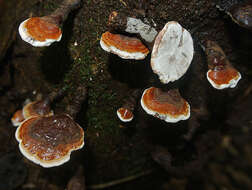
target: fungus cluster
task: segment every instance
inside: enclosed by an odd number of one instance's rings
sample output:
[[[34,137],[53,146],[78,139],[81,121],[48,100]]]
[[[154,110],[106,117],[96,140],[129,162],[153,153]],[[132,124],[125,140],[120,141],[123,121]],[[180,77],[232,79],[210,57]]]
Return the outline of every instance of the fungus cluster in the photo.
[[[148,44],[152,50],[151,57],[151,67],[154,73],[158,75],[162,83],[166,84],[178,80],[185,74],[189,67],[193,58],[194,51],[192,38],[189,32],[181,26],[178,22],[172,21],[168,22],[159,33],[152,27],[143,23],[140,19],[125,16],[116,12],[112,12],[109,17],[109,27],[113,30],[136,34],[139,39],[135,37],[129,37],[119,34],[113,34],[109,32],[105,32],[102,36],[100,42],[102,48],[107,51],[126,59],[144,59],[149,51],[142,43],[141,40]],[[178,90],[170,90],[166,93],[161,89],[153,87],[146,89],[142,95],[141,101],[141,105],[147,113],[166,121],[174,123],[179,121],[188,119],[190,116],[190,107],[188,102],[181,97]],[[135,103],[133,103],[124,105],[117,110],[117,115],[121,121],[128,122],[132,120],[134,116],[133,113]],[[138,56],[132,52],[138,52]]]
[[[165,84],[179,80],[187,71],[193,59],[194,49],[192,35],[176,21],[170,21],[166,23],[162,30],[158,32],[155,28],[148,23],[134,17],[129,17],[114,11],[109,17],[108,26],[113,29],[102,34],[100,41],[101,48],[108,52],[115,54],[124,59],[131,59],[140,60],[145,59],[151,50],[150,65],[154,73],[158,75],[160,81]],[[86,97],[86,87],[77,89],[76,100],[67,109],[66,113],[56,114],[51,110],[50,104],[54,98],[48,98],[43,100],[39,100],[29,103],[15,113],[11,119],[12,124],[18,127],[15,134],[16,139],[19,143],[19,148],[22,154],[31,161],[44,167],[52,167],[61,165],[69,160],[72,151],[80,149],[84,146],[84,132],[81,126],[74,121],[77,113],[80,109],[81,103]],[[148,114],[170,123],[175,123],[183,120],[187,120],[190,116],[190,105],[180,94],[179,89],[172,89],[166,90],[155,87],[146,88],[143,93],[138,89],[133,92],[131,98],[117,110],[117,115],[121,121],[126,122],[132,121],[134,117],[134,110],[137,104],[137,100],[141,96],[141,105],[144,111]],[[19,33],[22,39],[28,43],[36,47],[47,46],[56,41],[60,41],[62,36],[62,32],[60,27],[71,11],[79,6],[81,0],[64,0],[60,6],[51,14],[47,16],[30,18],[22,22],[19,27]],[[207,41],[205,50],[207,56],[208,66],[207,79],[215,89],[234,88],[241,78],[241,74],[235,69],[226,57],[225,53],[218,44],[212,41]],[[252,13],[252,5],[239,3],[238,5],[225,8],[225,10],[237,24],[246,28],[251,29]]]
[[[100,42],[101,47],[106,51],[117,55],[125,59],[144,59],[149,52],[149,50],[143,44],[147,44],[149,49],[152,50],[150,64],[154,73],[158,75],[160,80],[164,85],[175,81],[181,78],[187,71],[192,61],[194,52],[193,40],[190,33],[177,22],[175,21],[170,21],[166,23],[162,30],[158,33],[154,28],[143,22],[139,19],[127,16],[121,13],[114,11],[110,15],[108,25],[111,31],[123,32],[123,34],[116,34],[109,32],[103,33]],[[190,104],[184,99],[181,96],[178,89],[163,90],[155,87],[145,89],[141,99],[141,106],[147,113],[167,122],[175,123],[181,120],[187,120],[190,116]],[[208,41],[205,49],[207,57],[209,69],[207,73],[207,79],[213,87],[219,89],[229,88],[234,88],[237,84],[241,77],[240,73],[233,67],[227,59],[222,49],[215,43],[211,41]],[[134,106],[124,105],[117,110],[117,115],[121,121],[126,122],[132,121],[134,116],[133,111]],[[126,36],[125,34],[135,34],[135,37]]]

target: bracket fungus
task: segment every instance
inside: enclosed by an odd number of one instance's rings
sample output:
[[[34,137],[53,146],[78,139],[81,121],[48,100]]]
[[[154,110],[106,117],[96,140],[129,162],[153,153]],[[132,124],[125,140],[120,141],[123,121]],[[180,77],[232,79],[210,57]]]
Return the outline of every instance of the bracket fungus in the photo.
[[[230,1],[224,0],[220,0],[219,4],[217,6],[220,10],[224,10],[231,18],[235,23],[244,28],[246,28],[250,30],[252,30],[252,5],[251,1],[235,0]]]
[[[35,163],[47,168],[48,167],[52,167],[60,165],[66,162],[70,159],[70,155],[72,151],[80,149],[84,146],[84,132],[82,128],[67,114],[58,114],[51,116],[46,117],[44,116],[39,116],[31,117],[24,121],[17,129],[15,134],[16,138],[19,143],[19,148],[22,154],[28,159]]]
[[[151,65],[153,72],[157,74],[162,83],[166,84],[173,81],[177,80],[183,76],[189,67],[193,58],[194,49],[193,45],[193,41],[191,36],[189,32],[185,29],[177,22],[172,21],[167,23],[164,27],[159,33],[155,40],[152,52],[151,59]]]
[[[137,102],[138,99],[141,94],[141,90],[139,89],[135,89],[130,95],[123,105],[117,111],[117,115],[119,119],[123,122],[129,122],[133,120],[134,116],[134,114],[133,113],[136,106]]]
[[[82,128],[74,121],[74,119],[81,106],[81,104],[86,97],[87,92],[85,87],[81,87],[77,89],[78,96],[76,100],[73,100],[72,104],[69,106],[66,113],[59,114],[47,116],[41,116],[39,115],[30,117],[21,123],[17,129],[15,135],[16,139],[19,143],[19,148],[21,152],[26,158],[35,163],[47,168],[61,165],[69,160],[72,151],[80,149],[84,146],[84,132]]]
[[[129,37],[124,35],[118,34],[113,34],[109,32],[105,32],[104,34],[103,32],[100,42],[100,44],[103,50],[113,53],[124,59],[134,59],[139,60],[143,59],[148,55],[149,51],[147,47],[138,39],[134,37]]]
[[[232,88],[236,87],[237,84],[241,78],[241,74],[234,68],[226,57],[225,53],[217,43],[212,41],[207,41],[206,44],[206,50],[208,65],[209,70],[208,71],[206,75],[208,80],[213,87],[220,90],[223,89],[228,88]]]
[[[143,94],[141,100],[141,105],[142,107],[148,114],[170,123],[175,123],[181,120],[187,120],[190,116],[190,106],[188,102],[180,96],[178,89],[169,90],[168,92],[164,92],[160,89],[158,88],[152,87],[147,89],[146,89]]]
[[[37,47],[50,46],[53,42],[58,41],[60,41],[62,36],[62,32],[60,28],[60,26],[64,21],[72,10],[78,7],[80,3],[80,0],[64,0],[60,6],[60,7],[56,9],[53,13],[47,16],[39,17],[35,17],[29,18],[22,22],[19,26],[19,33],[22,39],[33,46]]]

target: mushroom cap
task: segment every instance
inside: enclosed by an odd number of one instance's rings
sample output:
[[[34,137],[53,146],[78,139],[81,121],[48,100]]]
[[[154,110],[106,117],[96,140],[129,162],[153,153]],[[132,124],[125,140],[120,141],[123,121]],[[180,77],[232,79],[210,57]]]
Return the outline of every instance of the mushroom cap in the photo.
[[[22,22],[19,26],[19,33],[22,39],[33,46],[37,47],[48,46],[52,44],[53,42],[62,40],[61,39],[62,35],[61,29],[56,25],[52,23],[47,22],[43,17],[31,17],[33,18],[29,18]]]
[[[143,59],[148,55],[149,51],[147,47],[138,39],[134,37],[130,37],[118,34],[113,34],[109,32],[105,32],[104,34],[103,32],[100,42],[101,47],[102,47],[105,51],[113,53],[124,59],[134,59],[139,60]]]
[[[120,107],[117,111],[117,115],[119,119],[123,122],[129,122],[133,120],[134,116],[133,114],[129,109],[121,107],[121,109]]]
[[[52,110],[50,110],[50,106],[44,102],[46,101],[44,100],[37,100],[39,101],[34,101],[27,104],[23,107],[23,115],[25,119],[26,119],[32,116],[50,116],[54,114]]]
[[[229,88],[235,88],[241,78],[241,74],[235,69],[232,67],[222,67],[220,68],[216,67],[216,69],[212,70],[213,69],[208,70],[207,74],[207,78],[211,85],[215,88],[220,90],[222,89]]]
[[[151,65],[153,72],[157,74],[162,83],[166,84],[170,82],[177,80],[185,74],[190,65],[193,58],[193,54],[194,50],[192,37],[189,32],[185,29],[177,22],[173,21],[167,23],[157,36],[155,40],[151,57]]]
[[[181,120],[185,120],[189,118],[190,116],[190,106],[187,101],[183,99],[180,95],[178,90],[169,90],[168,92],[164,92],[157,88],[153,87],[146,89],[143,94],[141,100],[141,105],[144,110],[149,114],[167,122],[171,123],[175,123]]]
[[[17,110],[12,117],[11,120],[13,126],[18,126],[22,123],[21,122],[25,120],[24,116],[23,115],[23,111],[21,110]]]
[[[206,44],[206,50],[208,66],[209,69],[206,75],[208,80],[213,87],[220,90],[222,89],[229,88],[235,88],[241,78],[241,74],[234,68],[226,57],[225,53],[217,43],[213,41],[207,41]]]
[[[19,148],[22,154],[28,159],[35,163],[47,168],[61,165],[66,162],[70,159],[70,155],[72,151],[82,148],[84,145],[84,131],[69,115],[65,114],[57,114],[59,115],[48,116],[50,117],[39,116],[31,117],[25,120],[17,129],[15,134],[16,138],[19,143]]]

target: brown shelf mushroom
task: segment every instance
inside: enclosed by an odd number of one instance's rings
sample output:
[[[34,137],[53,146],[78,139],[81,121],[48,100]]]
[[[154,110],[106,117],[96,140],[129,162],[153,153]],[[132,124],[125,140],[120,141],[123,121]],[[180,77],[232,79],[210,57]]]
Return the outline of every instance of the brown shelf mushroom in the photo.
[[[138,39],[134,37],[130,37],[123,35],[117,34],[113,34],[109,32],[105,32],[104,34],[103,32],[100,42],[100,44],[103,50],[113,53],[117,55],[122,58],[127,59],[134,59],[139,60],[143,59],[148,55],[149,51],[142,42]]]
[[[19,33],[22,39],[26,42],[36,47],[48,46],[52,44],[52,43],[56,41],[60,41],[62,36],[62,32],[60,28],[60,26],[64,21],[72,10],[78,7],[80,3],[80,0],[64,0],[60,6],[60,7],[56,9],[53,13],[47,16],[39,17],[35,17],[29,18],[22,22],[19,26]]]
[[[241,78],[241,74],[234,68],[226,57],[225,53],[217,43],[212,41],[207,41],[206,44],[206,50],[208,65],[209,70],[208,71],[206,75],[208,80],[213,87],[220,90],[223,89],[228,88],[232,88],[236,87],[237,84]]]
[[[193,58],[194,49],[193,45],[193,41],[191,36],[189,32],[185,29],[177,22],[172,21],[167,23],[164,27],[159,33],[155,40],[152,52],[151,59],[151,65],[153,72],[157,74],[162,83],[166,84],[174,81],[179,79],[185,74],[189,67]]]
[[[19,148],[22,154],[28,159],[35,163],[47,168],[61,165],[69,160],[72,151],[80,149],[84,146],[84,132],[82,128],[75,122],[73,118],[79,110],[80,106],[82,102],[86,97],[86,87],[81,88],[77,89],[78,96],[69,107],[70,112],[71,116],[67,113],[58,114],[49,116],[33,116],[25,120],[17,129],[15,134],[16,138],[19,143]]]
[[[142,107],[148,114],[170,123],[175,123],[181,120],[185,120],[189,118],[190,116],[190,106],[188,102],[181,97],[179,92],[178,89],[169,90],[168,92],[164,92],[160,89],[158,88],[152,87],[147,89],[146,89],[143,94],[141,100],[141,105]]]
[[[117,111],[117,115],[119,119],[123,122],[129,122],[133,120],[134,116],[134,114],[133,113],[136,106],[137,102],[138,99],[141,94],[141,90],[140,89],[136,89],[131,92],[129,98],[128,96],[125,102]]]

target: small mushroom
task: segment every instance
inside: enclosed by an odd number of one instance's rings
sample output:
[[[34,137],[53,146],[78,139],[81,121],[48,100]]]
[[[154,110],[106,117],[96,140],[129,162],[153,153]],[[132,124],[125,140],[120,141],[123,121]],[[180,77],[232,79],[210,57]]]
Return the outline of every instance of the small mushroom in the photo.
[[[133,120],[134,116],[134,114],[133,113],[136,106],[137,102],[138,99],[141,94],[141,90],[140,89],[136,89],[132,91],[134,92],[129,93],[131,94],[130,95],[122,106],[122,107],[117,110],[117,115],[119,119],[123,122],[129,122]]]
[[[154,40],[158,32],[157,33],[156,29],[148,24],[144,23],[141,19],[133,18],[135,17],[130,17],[123,13],[119,13],[115,11],[114,11],[110,14],[109,19],[108,26],[114,30],[117,30],[121,32],[125,32],[139,35],[139,37],[147,43],[152,43]]]
[[[171,123],[175,123],[181,120],[185,120],[189,118],[190,116],[190,106],[188,102],[181,97],[179,92],[178,89],[169,90],[168,92],[164,92],[160,89],[158,88],[153,87],[146,89],[143,94],[141,100],[141,105],[144,110],[149,114],[167,122]]]
[[[126,108],[122,107],[117,110],[117,115],[119,119],[123,122],[129,122],[133,120],[134,116],[131,110],[130,110]]]
[[[208,71],[206,75],[208,80],[213,87],[220,90],[222,89],[229,88],[235,88],[241,78],[241,74],[234,68],[226,57],[225,53],[217,43],[212,41],[207,41],[206,44],[206,50],[208,65],[209,70]]]
[[[144,44],[138,39],[134,37],[130,37],[123,35],[117,34],[113,34],[109,32],[105,32],[104,34],[103,32],[100,42],[101,47],[105,50],[105,51],[113,53],[124,59],[133,59],[140,60],[145,58],[149,52],[148,48],[146,48]]]
[[[16,138],[19,143],[19,148],[22,154],[28,159],[35,163],[47,168],[50,167],[58,166],[66,162],[70,159],[70,155],[72,151],[80,149],[84,146],[84,132],[82,128],[74,121],[73,117],[75,117],[81,106],[82,101],[86,98],[86,92],[87,92],[85,87],[81,87],[77,89],[76,93],[78,93],[75,100],[73,100],[66,113],[59,114],[48,116],[34,116],[30,117],[23,122],[21,124],[17,129],[15,135]]]
[[[36,47],[48,46],[52,44],[52,43],[56,41],[60,41],[62,36],[62,32],[60,28],[60,26],[67,17],[70,12],[74,9],[78,7],[80,3],[80,0],[64,0],[60,6],[60,7],[56,9],[53,13],[47,16],[39,17],[35,17],[29,18],[22,22],[19,26],[19,33],[22,39],[26,42]]]
[[[189,32],[185,29],[177,22],[172,21],[167,23],[164,27],[159,33],[155,40],[151,57],[151,65],[153,72],[157,74],[162,83],[166,84],[173,81],[177,80],[183,76],[186,72],[190,65],[193,58],[194,49],[193,45],[193,41],[191,36]]]

